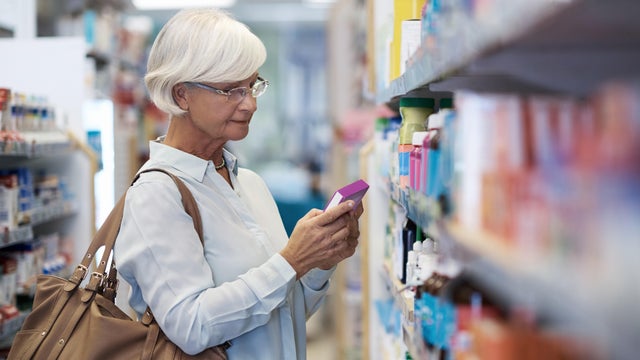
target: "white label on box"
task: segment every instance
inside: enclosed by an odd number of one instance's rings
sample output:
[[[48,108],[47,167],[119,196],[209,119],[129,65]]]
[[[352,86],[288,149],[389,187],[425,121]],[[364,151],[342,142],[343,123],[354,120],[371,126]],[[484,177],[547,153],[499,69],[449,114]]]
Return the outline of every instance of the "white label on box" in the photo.
[[[406,69],[406,64],[407,62],[419,47],[421,43],[420,37],[421,27],[421,21],[416,19],[412,20],[406,20],[402,22],[401,29],[400,70],[400,74],[404,73]]]

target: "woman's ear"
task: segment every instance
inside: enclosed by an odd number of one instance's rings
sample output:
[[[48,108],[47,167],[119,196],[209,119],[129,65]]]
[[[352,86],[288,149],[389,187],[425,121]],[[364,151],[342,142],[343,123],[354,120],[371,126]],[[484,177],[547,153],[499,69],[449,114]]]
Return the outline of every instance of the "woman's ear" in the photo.
[[[187,92],[186,85],[182,83],[175,85],[172,90],[172,95],[175,102],[181,109],[186,111],[189,109],[187,96]]]

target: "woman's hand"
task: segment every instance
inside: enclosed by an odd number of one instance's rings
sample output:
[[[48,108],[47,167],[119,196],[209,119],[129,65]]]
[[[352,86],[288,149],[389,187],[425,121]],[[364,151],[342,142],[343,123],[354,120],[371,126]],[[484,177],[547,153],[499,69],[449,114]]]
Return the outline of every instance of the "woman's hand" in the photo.
[[[363,212],[362,204],[353,209],[353,201],[347,201],[324,212],[317,209],[313,209],[297,222],[287,245],[280,253],[291,265],[297,273],[298,279],[315,267],[323,269],[329,269],[354,254],[358,243],[359,234],[360,236],[358,221]]]
[[[324,270],[327,270],[338,264],[341,261],[352,256],[355,252],[359,241],[360,233],[358,221],[364,210],[361,202],[356,209],[342,216],[348,216],[347,221],[348,235],[342,239],[338,246],[341,250],[337,259],[331,258],[319,265],[318,267]]]

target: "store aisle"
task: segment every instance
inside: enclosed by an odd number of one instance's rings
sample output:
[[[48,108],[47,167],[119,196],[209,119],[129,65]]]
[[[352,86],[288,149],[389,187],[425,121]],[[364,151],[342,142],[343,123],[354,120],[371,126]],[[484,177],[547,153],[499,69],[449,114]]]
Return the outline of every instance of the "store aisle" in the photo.
[[[337,351],[336,340],[333,333],[328,331],[323,331],[323,333],[316,337],[308,339],[307,354],[307,360],[329,360],[337,358]]]
[[[307,360],[330,360],[337,359],[337,341],[335,335],[335,331],[330,321],[327,320],[326,308],[322,307],[319,312],[311,317],[307,323]]]

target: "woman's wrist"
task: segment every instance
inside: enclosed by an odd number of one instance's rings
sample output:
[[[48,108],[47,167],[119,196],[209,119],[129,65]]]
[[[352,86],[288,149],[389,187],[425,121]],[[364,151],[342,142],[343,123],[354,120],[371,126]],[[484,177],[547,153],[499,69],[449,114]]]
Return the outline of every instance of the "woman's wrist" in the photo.
[[[281,252],[280,250],[280,255],[285,259],[294,270],[296,273],[296,279],[299,279],[309,270],[305,268],[305,267],[293,254],[288,251],[288,248],[284,248]]]

